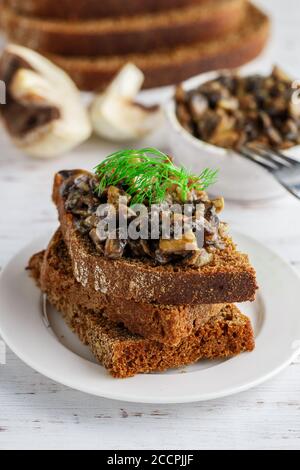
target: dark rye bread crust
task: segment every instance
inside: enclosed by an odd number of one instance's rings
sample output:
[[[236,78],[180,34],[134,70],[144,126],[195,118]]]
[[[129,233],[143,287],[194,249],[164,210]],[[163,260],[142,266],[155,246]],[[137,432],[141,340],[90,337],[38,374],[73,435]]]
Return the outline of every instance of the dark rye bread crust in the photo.
[[[122,297],[136,302],[181,305],[232,303],[254,300],[257,287],[255,271],[250,264],[247,255],[238,252],[229,238],[226,249],[216,251],[213,262],[201,268],[195,268],[171,265],[159,266],[154,266],[150,260],[128,259],[112,260],[98,254],[87,237],[83,237],[75,228],[72,214],[65,212],[65,202],[61,194],[61,190],[66,177],[70,175],[70,171],[57,173],[55,176],[53,190],[53,200],[57,207],[63,237],[68,249],[72,263],[74,276],[84,287],[108,295],[112,298]],[[75,170],[77,174],[81,170]]]
[[[226,306],[220,313],[175,346],[164,345],[160,343],[144,339],[128,332],[125,328],[117,326],[101,315],[73,303],[73,290],[70,286],[77,284],[70,271],[66,272],[62,263],[60,271],[47,276],[50,281],[47,287],[47,294],[49,302],[62,313],[66,321],[82,342],[89,346],[95,356],[114,377],[121,378],[131,377],[139,373],[146,373],[184,366],[202,359],[209,359],[230,357],[245,351],[252,351],[255,345],[253,331],[250,320],[246,317],[233,305]],[[40,284],[39,271],[44,260],[44,253],[40,253],[32,258],[29,263],[29,269],[33,278]],[[52,269],[50,264],[45,269]]]
[[[137,54],[119,55],[108,57],[101,56],[97,57],[67,57],[50,53],[48,57],[69,74],[80,89],[94,91],[103,89],[126,63],[132,62],[144,72],[145,76],[144,88],[150,88],[178,83],[194,75],[212,70],[238,67],[248,62],[261,53],[269,37],[270,24],[267,16],[250,4],[247,9],[245,22],[234,32],[229,34],[223,38],[203,42],[203,41],[162,51],[145,54]]]
[[[117,21],[113,18],[87,21],[67,22],[63,20],[42,20],[21,15],[8,8],[3,8],[2,15],[2,27],[10,41],[43,53],[59,54],[70,56],[104,56],[151,52],[161,49],[167,49],[176,46],[219,37],[236,29],[244,19],[246,0],[221,0],[216,4],[215,0],[211,0],[203,5],[192,6],[185,9],[170,10],[166,12],[129,17],[120,17]]]
[[[20,13],[38,17],[68,19],[82,19],[108,17],[121,16],[129,16],[149,12],[155,12],[205,3],[209,0],[58,0],[4,0],[4,3]],[[213,1],[218,2],[218,0]]]
[[[56,282],[58,274],[63,268],[64,272],[70,274],[71,283],[68,287],[73,303],[82,307],[103,315],[116,324],[122,324],[131,332],[152,340],[171,345],[176,345],[185,337],[191,334],[193,330],[197,329],[211,318],[217,315],[225,305],[221,304],[187,306],[181,305],[177,306],[139,303],[133,302],[121,297],[114,299],[106,295],[84,287],[74,281],[70,258],[60,230],[58,230],[51,240],[45,253],[40,277],[41,289],[47,293],[47,286],[56,286],[58,295],[63,296],[65,287]],[[34,270],[34,256],[30,266]]]

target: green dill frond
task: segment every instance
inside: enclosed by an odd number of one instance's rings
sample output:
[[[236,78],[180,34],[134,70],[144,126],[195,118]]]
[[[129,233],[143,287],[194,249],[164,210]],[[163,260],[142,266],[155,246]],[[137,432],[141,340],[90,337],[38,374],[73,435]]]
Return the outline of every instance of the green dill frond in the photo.
[[[178,187],[180,191],[182,202],[185,202],[189,191],[193,189],[201,191],[205,189],[216,181],[218,170],[204,169],[199,176],[192,174],[183,168],[176,167],[168,156],[155,148],[146,148],[142,149],[127,149],[116,152],[106,158],[105,160],[95,167],[95,173],[100,181],[97,190],[100,196],[108,186],[115,186],[122,185],[128,194],[132,197],[131,204],[135,204],[147,202],[149,205],[160,203],[165,200],[168,192],[174,185]]]

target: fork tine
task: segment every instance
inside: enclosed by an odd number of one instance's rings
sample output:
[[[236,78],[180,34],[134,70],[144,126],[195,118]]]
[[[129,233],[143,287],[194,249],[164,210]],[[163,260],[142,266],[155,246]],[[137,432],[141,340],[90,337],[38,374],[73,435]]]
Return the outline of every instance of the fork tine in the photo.
[[[300,200],[300,187],[298,186],[299,187],[294,186],[292,187],[288,185],[281,183],[286,190],[295,197]]]
[[[256,148],[256,147],[252,150],[260,156],[264,156],[262,157],[269,159],[267,160],[275,164],[276,164],[278,169],[286,168],[291,166],[290,164],[285,161],[279,156],[277,155],[270,149]]]
[[[273,159],[278,163],[282,165],[282,166],[289,167],[292,165],[295,165],[300,162],[298,162],[294,159],[283,154],[283,153],[278,150],[264,147],[260,147],[258,146],[259,147],[255,147],[255,152],[257,149],[257,152],[262,153],[268,157],[268,158]]]
[[[272,174],[279,184],[280,184],[289,192],[300,200],[300,162],[294,161],[290,164],[283,163],[274,158],[274,153],[272,152],[269,153],[266,148],[264,152],[254,148],[250,147],[244,146],[236,152],[249,160],[259,165],[267,170]],[[276,156],[280,159],[280,154]]]
[[[287,156],[278,150],[274,150],[274,153],[281,157],[281,158],[287,162],[288,162],[292,165],[295,165],[300,163],[297,159]]]
[[[239,153],[251,161],[257,164],[270,171],[278,170],[279,166],[274,162],[267,158],[266,158],[249,148],[243,147],[243,148],[239,150]]]

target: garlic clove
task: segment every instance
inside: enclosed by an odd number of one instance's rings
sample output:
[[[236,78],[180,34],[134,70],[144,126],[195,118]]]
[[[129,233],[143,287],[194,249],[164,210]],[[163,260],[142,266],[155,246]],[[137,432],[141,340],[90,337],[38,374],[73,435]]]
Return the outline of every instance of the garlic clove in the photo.
[[[7,104],[1,108],[2,117],[13,142],[28,155],[41,158],[51,158],[69,151],[87,139],[91,134],[92,130],[88,113],[81,101],[81,95],[74,83],[66,73],[40,54],[21,46],[8,45],[2,54],[0,72],[0,78],[5,79],[8,91]]]
[[[102,94],[96,96],[90,108],[90,113],[93,129],[101,137],[116,142],[124,142],[138,139],[144,137],[158,128],[163,119],[161,110],[158,106],[146,107],[134,101],[135,98],[142,86],[144,79],[143,73],[135,66],[131,64],[127,64]]]

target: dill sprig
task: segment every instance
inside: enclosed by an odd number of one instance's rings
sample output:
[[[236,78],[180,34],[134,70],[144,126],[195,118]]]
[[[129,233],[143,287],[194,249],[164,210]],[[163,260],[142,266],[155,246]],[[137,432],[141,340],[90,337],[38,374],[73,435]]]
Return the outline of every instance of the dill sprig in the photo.
[[[217,171],[206,168],[198,175],[191,174],[186,169],[182,168],[176,167],[168,156],[155,148],[146,148],[142,149],[127,149],[116,152],[106,158],[105,160],[95,167],[95,173],[99,180],[98,193],[100,196],[108,186],[113,186],[122,185],[128,194],[132,197],[131,204],[139,204],[147,202],[149,205],[163,202],[171,188],[177,187],[183,203],[187,200],[188,192],[193,189],[201,191],[205,189],[216,181]]]

